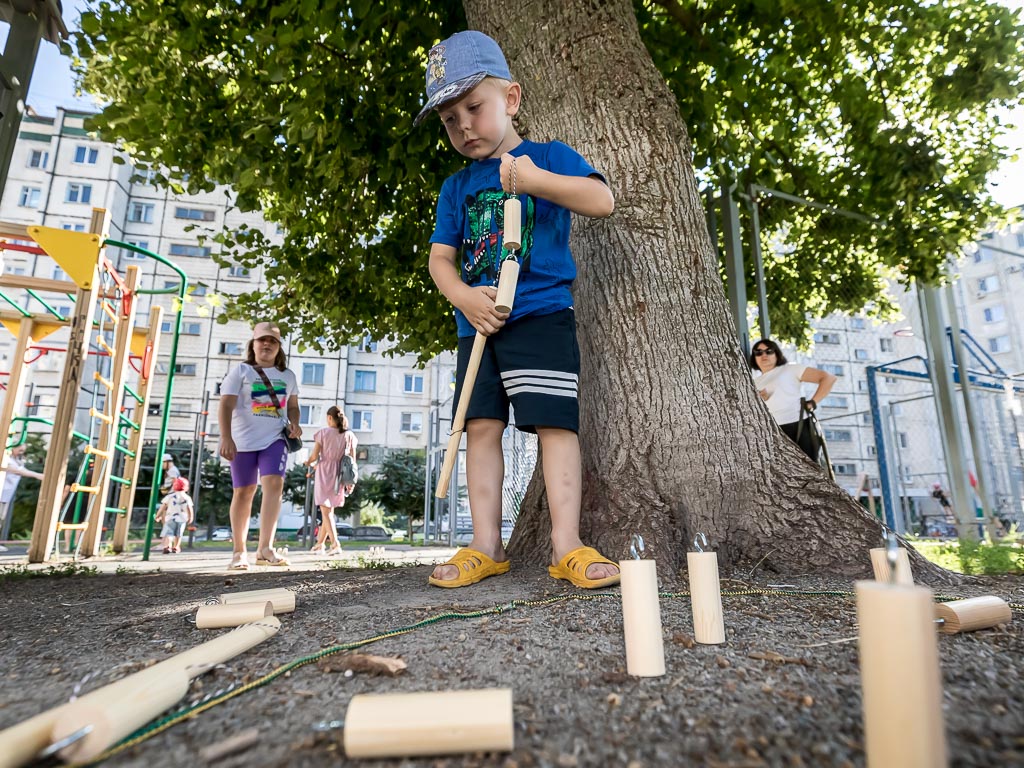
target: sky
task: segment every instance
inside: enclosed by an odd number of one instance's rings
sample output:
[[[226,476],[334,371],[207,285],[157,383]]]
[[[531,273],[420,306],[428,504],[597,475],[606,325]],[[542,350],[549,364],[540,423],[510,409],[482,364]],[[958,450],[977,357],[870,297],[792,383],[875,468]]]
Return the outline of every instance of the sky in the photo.
[[[60,55],[56,46],[48,43],[42,43],[30,87],[28,102],[41,116],[54,116],[59,105],[66,108],[95,109],[95,103],[89,97],[76,97],[69,59]],[[1017,153],[1017,161],[1007,160],[990,180],[990,188],[997,202],[1009,206],[1024,205],[1024,106],[1012,111],[1003,111],[1003,122],[1018,126],[1004,138],[1010,155]],[[76,28],[79,15],[85,4],[84,0],[63,0],[65,22],[69,29]],[[1004,5],[1014,8],[1024,8],[1024,0],[1000,0]],[[0,27],[0,46],[6,41],[8,26],[3,23]]]

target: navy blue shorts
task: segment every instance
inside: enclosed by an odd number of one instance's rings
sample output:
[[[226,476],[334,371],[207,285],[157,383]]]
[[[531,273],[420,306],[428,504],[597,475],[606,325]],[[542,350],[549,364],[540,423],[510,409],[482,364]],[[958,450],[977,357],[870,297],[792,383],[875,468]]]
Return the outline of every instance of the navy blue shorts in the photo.
[[[466,420],[482,418],[496,419],[508,424],[510,403],[514,407],[516,427],[524,432],[536,432],[537,427],[554,427],[579,432],[578,381],[580,362],[574,313],[570,308],[550,314],[526,317],[506,325],[497,333],[488,338],[466,416]],[[457,409],[474,336],[459,338],[456,387],[453,415]]]

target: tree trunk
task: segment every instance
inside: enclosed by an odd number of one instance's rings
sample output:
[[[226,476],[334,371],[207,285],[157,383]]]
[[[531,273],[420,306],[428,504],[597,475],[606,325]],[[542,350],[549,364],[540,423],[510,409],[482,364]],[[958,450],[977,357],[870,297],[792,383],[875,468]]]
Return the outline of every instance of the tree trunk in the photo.
[[[606,221],[574,217],[573,250],[580,271],[574,293],[581,351],[580,401],[583,466],[582,538],[614,559],[626,555],[631,534],[640,533],[667,576],[680,572],[695,534],[704,532],[724,565],[749,565],[784,573],[869,574],[868,548],[881,545],[883,528],[784,436],[757,397],[731,321],[692,166],[689,138],[675,102],[642,43],[630,0],[532,0],[510,7],[496,0],[464,0],[470,26],[491,34],[504,48],[514,77],[524,85],[524,112],[519,125],[535,141],[559,139],[574,147],[606,175],[616,198],[616,213]],[[512,557],[548,562],[550,522],[538,464],[511,542]],[[915,558],[915,572],[939,580],[949,574]]]

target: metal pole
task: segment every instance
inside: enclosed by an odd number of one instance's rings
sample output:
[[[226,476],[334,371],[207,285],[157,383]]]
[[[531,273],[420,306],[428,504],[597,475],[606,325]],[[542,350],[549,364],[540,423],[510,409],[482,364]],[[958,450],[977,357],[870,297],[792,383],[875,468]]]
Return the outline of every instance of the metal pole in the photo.
[[[748,203],[751,219],[751,250],[755,268],[756,289],[759,315],[758,322],[762,338],[770,338],[771,333],[767,302],[767,295],[761,246],[761,240],[759,218],[759,206],[754,185],[750,184],[748,188]]]
[[[929,371],[936,397],[936,409],[958,534],[959,539],[977,540],[977,532],[966,475],[966,463],[960,421],[955,402],[952,365],[946,354],[942,313],[941,288],[918,284],[918,295],[924,340],[929,358]]]
[[[735,185],[723,180],[720,199],[722,210],[722,226],[725,250],[724,259],[726,271],[728,297],[741,349],[745,355],[749,354],[750,344],[750,337],[747,319],[747,302],[744,264],[738,206],[732,196]]]

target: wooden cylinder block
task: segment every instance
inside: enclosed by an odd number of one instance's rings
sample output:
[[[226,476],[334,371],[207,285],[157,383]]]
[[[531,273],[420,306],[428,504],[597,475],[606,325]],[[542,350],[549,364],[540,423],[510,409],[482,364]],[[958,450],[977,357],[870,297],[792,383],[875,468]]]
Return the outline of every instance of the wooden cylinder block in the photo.
[[[897,585],[874,581],[859,581],[855,586],[859,632],[860,662],[866,755],[868,768],[945,768],[948,762],[943,722],[941,682],[936,635],[933,624],[933,596],[930,590],[921,587]]]
[[[509,259],[502,262],[499,277],[495,307],[498,311],[504,313],[511,312],[513,306],[520,268],[519,263],[513,259]]]
[[[716,552],[687,552],[687,564],[690,587],[695,641],[704,644],[720,644],[725,642],[725,635],[717,556]]]
[[[34,761],[43,750],[53,743],[51,736],[54,726],[59,720],[68,704],[64,704],[23,721],[0,732],[0,768],[18,768]]]
[[[344,744],[346,755],[350,758],[419,756],[481,752],[511,751],[514,747],[513,699],[511,689],[490,689],[486,690],[385,694],[363,694],[352,697],[345,717]]]
[[[987,628],[1012,621],[1011,607],[1004,601],[994,595],[935,604],[935,617],[943,620],[939,630],[946,634],[953,634]]]
[[[268,601],[261,604],[259,602],[203,605],[199,608],[195,617],[197,629],[235,627],[273,615],[273,603]]]
[[[621,592],[626,653],[627,671],[630,675],[646,677],[665,675],[665,662],[655,560],[620,560]]]
[[[512,196],[505,199],[504,204],[504,223],[503,244],[505,249],[509,251],[520,250],[522,243],[521,233],[522,221],[521,202],[517,196]]]
[[[886,548],[871,548],[870,555],[875,581],[887,583],[894,580],[890,578],[890,566],[888,561]],[[905,585],[913,585],[914,582],[907,549],[900,547],[897,552],[895,583]]]
[[[157,671],[153,667],[92,692],[68,704],[53,729],[52,737],[54,742],[67,737],[85,726],[93,726],[87,735],[61,750],[57,755],[66,762],[79,762],[91,760],[111,746],[143,726],[184,698],[188,690],[190,679],[184,670]]]
[[[278,614],[294,612],[296,604],[295,593],[287,589],[279,588],[277,589],[256,590],[231,593],[224,593],[218,596],[219,602],[226,605],[244,603],[263,603],[269,601],[273,604],[273,614]]]

